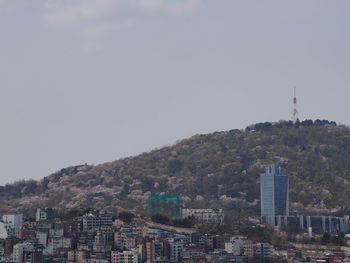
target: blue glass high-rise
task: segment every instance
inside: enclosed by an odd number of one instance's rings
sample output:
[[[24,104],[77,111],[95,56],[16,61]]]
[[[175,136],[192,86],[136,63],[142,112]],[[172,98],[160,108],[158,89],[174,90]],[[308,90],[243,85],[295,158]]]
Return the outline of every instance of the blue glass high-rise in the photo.
[[[289,185],[288,176],[284,170],[279,166],[275,165],[271,165],[266,168],[265,173],[261,174],[260,179],[261,201],[261,216],[271,217],[285,215],[285,216],[289,215],[289,195],[288,191]]]

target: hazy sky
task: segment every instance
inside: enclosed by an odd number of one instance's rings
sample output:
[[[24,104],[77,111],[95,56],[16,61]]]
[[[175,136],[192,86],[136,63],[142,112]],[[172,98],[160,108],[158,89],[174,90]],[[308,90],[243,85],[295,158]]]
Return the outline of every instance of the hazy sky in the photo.
[[[196,134],[244,127],[255,122],[290,119],[293,86],[297,86],[300,118],[323,118],[350,125],[350,14],[350,0],[330,0],[153,0],[0,0],[0,185],[22,178],[41,178],[63,167],[85,163],[96,164],[144,152]]]

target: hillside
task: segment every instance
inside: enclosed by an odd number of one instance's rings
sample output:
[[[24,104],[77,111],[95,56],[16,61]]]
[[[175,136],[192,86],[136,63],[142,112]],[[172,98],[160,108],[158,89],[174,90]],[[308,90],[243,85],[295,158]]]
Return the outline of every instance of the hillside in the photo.
[[[36,207],[49,206],[60,209],[83,209],[92,208],[117,209],[124,208],[144,213],[146,201],[151,192],[180,193],[185,207],[221,207],[227,210],[241,214],[258,215],[260,210],[259,175],[267,164],[280,163],[287,171],[290,177],[290,189],[291,211],[302,212],[306,209],[313,213],[332,213],[350,209],[350,129],[343,126],[336,126],[334,122],[316,120],[298,123],[295,128],[290,122],[264,123],[253,125],[243,130],[233,130],[203,135],[196,135],[178,142],[173,145],[135,156],[95,166],[87,165],[65,168],[39,181],[21,181],[0,187],[0,211],[32,211]]]

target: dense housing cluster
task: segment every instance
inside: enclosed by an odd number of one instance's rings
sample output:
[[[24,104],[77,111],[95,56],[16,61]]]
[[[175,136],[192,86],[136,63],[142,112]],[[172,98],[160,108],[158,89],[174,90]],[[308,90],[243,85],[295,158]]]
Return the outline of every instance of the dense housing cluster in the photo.
[[[111,213],[100,211],[92,211],[76,217],[66,220],[56,216],[54,210],[47,208],[45,209],[37,209],[35,221],[31,220],[23,221],[23,214],[11,214],[3,215],[3,220],[0,224],[0,262],[6,262],[27,263],[58,262],[75,263],[138,263],[145,262],[149,263],[184,262],[188,263],[197,262],[239,262],[252,260],[256,258],[275,259],[281,256],[270,243],[255,242],[242,235],[202,233],[190,229],[184,230],[180,228],[170,227],[166,230],[160,228],[139,218],[135,218],[128,223],[114,218]],[[186,209],[185,214],[198,218],[202,224],[221,225],[224,216],[222,210],[217,212],[210,209]]]

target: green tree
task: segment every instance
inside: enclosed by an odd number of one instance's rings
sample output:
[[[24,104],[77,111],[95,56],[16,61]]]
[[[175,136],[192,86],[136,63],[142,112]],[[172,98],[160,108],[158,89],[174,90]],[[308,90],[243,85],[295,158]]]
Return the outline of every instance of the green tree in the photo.
[[[127,211],[124,211],[119,213],[117,218],[120,220],[121,220],[126,223],[131,223],[132,219],[136,216],[132,213]]]
[[[153,222],[161,224],[168,224],[170,221],[169,217],[166,216],[161,214],[153,214],[151,218]]]

